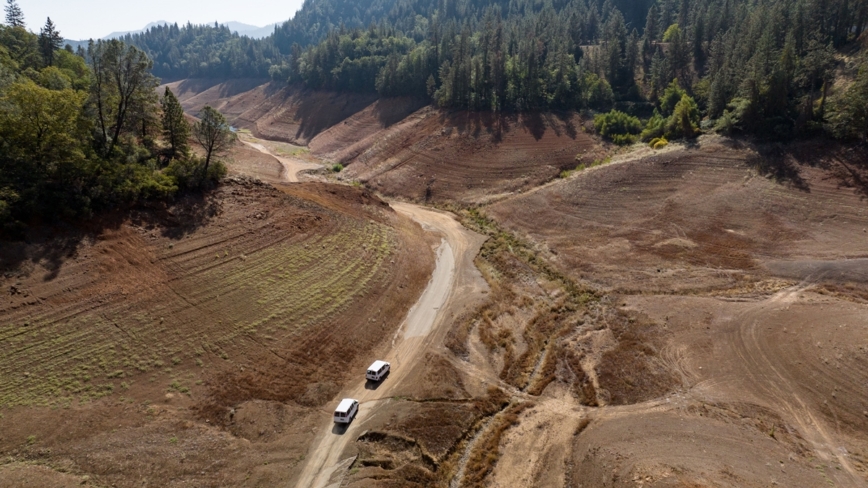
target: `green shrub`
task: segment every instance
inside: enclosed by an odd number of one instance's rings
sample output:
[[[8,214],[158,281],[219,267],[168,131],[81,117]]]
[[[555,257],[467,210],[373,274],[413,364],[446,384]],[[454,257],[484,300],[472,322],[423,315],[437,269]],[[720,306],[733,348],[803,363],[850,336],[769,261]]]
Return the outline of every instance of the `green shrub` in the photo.
[[[725,110],[723,114],[716,122],[714,129],[718,132],[725,135],[729,135],[733,133],[736,127],[737,123],[737,119],[730,110]]]
[[[868,60],[861,67],[854,83],[842,94],[834,99],[830,105],[830,114],[826,128],[834,137],[845,140],[852,139],[858,139],[868,137]]]
[[[611,138],[612,142],[618,145],[624,146],[632,144],[636,142],[638,136],[631,134],[614,134]]]
[[[646,141],[650,141],[654,139],[658,139],[664,137],[666,128],[666,123],[667,119],[662,116],[656,109],[653,115],[647,123],[645,128],[641,133],[641,140]]]
[[[207,175],[203,175],[204,161],[195,155],[188,158],[178,159],[172,161],[163,173],[174,179],[178,188],[187,190],[198,189],[212,185],[216,182],[225,177],[228,171],[226,165],[220,161],[213,161],[209,166]]]
[[[654,114],[648,121],[640,136],[643,141],[652,141],[656,139],[665,139],[692,138],[699,134],[700,112],[695,100],[678,87],[677,82],[673,81],[660,100],[662,113],[655,110]],[[674,103],[675,97],[680,94],[680,98]]]
[[[681,35],[681,30],[678,23],[676,23],[669,26],[664,33],[663,38],[663,42],[671,42]]]
[[[332,172],[337,173],[341,173],[339,172],[343,171],[344,167],[342,164],[338,163],[335,163],[331,168]]]
[[[642,130],[642,125],[638,118],[617,110],[613,110],[607,113],[595,116],[594,121],[595,128],[601,136],[619,145],[624,145],[631,144],[636,141],[636,137]]]
[[[660,105],[660,109],[663,115],[668,117],[672,115],[677,105],[687,93],[680,86],[677,79],[673,79],[664,91],[659,100]]]
[[[591,73],[586,75],[582,81],[584,90],[582,90],[585,106],[598,110],[603,110],[611,107],[614,102],[614,93],[610,85],[606,79],[601,78]]]

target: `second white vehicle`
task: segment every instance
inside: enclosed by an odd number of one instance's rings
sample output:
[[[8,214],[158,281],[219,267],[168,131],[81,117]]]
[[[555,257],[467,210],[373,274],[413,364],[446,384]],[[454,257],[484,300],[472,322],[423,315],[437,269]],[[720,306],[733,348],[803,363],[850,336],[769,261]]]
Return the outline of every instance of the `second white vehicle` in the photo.
[[[366,375],[366,379],[374,381],[380,381],[389,373],[390,369],[390,363],[383,361],[378,360],[373,363],[368,369]]]

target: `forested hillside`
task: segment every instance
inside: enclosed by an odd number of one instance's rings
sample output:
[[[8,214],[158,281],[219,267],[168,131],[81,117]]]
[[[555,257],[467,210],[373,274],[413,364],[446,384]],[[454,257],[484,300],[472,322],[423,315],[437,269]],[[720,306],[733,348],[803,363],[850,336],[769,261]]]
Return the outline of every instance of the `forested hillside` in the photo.
[[[23,14],[15,2],[9,2],[6,9],[6,25],[0,25],[0,236],[19,235],[31,221],[89,217],[96,212],[131,204],[142,200],[168,198],[183,188],[200,188],[225,174],[225,166],[211,163],[215,151],[207,150],[204,159],[191,153],[188,142],[191,132],[178,100],[168,91],[159,97],[155,90],[159,80],[151,74],[152,62],[142,50],[117,40],[93,42],[79,55],[61,47],[62,37],[49,18],[38,35],[27,30]],[[229,135],[228,127],[220,114],[206,108],[201,122],[192,127],[192,133],[199,139],[210,133],[209,142],[223,143]]]
[[[175,80],[188,77],[251,78],[264,78],[269,76],[269,70],[272,65],[280,63],[281,56],[270,38],[259,40],[237,34],[224,25],[195,25],[189,24],[182,26],[166,24],[150,28],[146,32],[123,36],[121,40],[144,51],[154,62],[153,73],[164,80]]]
[[[819,128],[826,120],[828,129],[845,138],[865,135],[865,69],[858,76],[860,82],[830,98],[839,74],[855,75],[859,56],[855,44],[868,26],[868,0],[773,0],[754,2],[739,0],[662,0],[655,2],[496,0],[434,1],[430,0],[349,2],[324,0],[307,2],[297,17],[277,30],[274,41],[289,58],[276,73],[292,82],[301,82],[313,88],[377,92],[384,96],[403,95],[430,97],[440,106],[477,110],[592,109],[605,110],[614,107],[648,118],[657,109],[647,135],[664,135],[678,101],[687,95],[681,111],[695,127],[702,115],[718,122],[722,131],[742,131],[780,139]],[[678,98],[667,107],[659,100],[669,86]],[[318,39],[325,25],[334,26],[320,43],[305,48],[303,44]],[[362,28],[350,27],[371,22],[377,24]]]
[[[273,36],[259,41],[238,35],[221,26],[165,25],[123,39],[144,51],[154,62],[154,74],[170,81],[190,77],[243,78],[265,77],[318,89],[426,98],[441,107],[485,111],[574,110],[619,111],[597,125],[619,142],[694,135],[702,128],[782,139],[824,129],[843,139],[866,136],[866,90],[863,33],[868,25],[868,0],[614,0],[308,0],[296,17],[277,28]]]

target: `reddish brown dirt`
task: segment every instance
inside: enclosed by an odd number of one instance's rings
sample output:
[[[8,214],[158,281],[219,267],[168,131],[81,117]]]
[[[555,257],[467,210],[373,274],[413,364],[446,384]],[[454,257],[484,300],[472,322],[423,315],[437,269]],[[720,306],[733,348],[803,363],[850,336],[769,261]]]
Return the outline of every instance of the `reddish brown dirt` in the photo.
[[[810,259],[831,260],[864,257],[868,210],[858,188],[845,188],[846,181],[834,175],[842,163],[829,159],[829,167],[797,165],[798,172],[777,182],[766,166],[777,164],[751,148],[711,140],[697,149],[676,151],[629,162],[588,170],[568,180],[490,207],[492,215],[523,234],[545,243],[549,256],[578,279],[584,279],[615,290],[633,291],[702,290],[710,287],[735,286],[746,274],[767,275],[766,267],[777,261]],[[792,164],[792,154],[778,156],[781,165]],[[803,148],[805,153],[817,149]]]
[[[225,114],[230,99],[255,89],[268,83],[268,80],[256,79],[242,79],[228,80],[206,79],[188,79],[167,84],[159,87],[158,91],[161,95],[166,87],[172,90],[186,111],[195,115],[207,105],[219,110]]]
[[[378,99],[375,95],[343,94],[307,90],[278,83],[257,84],[257,80],[239,80],[228,82],[217,80],[184,80],[169,85],[179,96],[186,111],[195,114],[206,104],[218,108],[236,127],[248,129],[258,138],[308,146],[315,157],[349,166],[342,178],[360,180],[386,196],[397,196],[420,202],[446,202],[483,203],[524,191],[554,179],[563,171],[604,159],[611,150],[588,134],[587,123],[574,113],[556,114],[535,113],[516,115],[452,113],[425,106],[426,100],[407,98]]]
[[[578,115],[526,114],[515,117],[487,114],[452,113],[426,108],[377,134],[366,137],[345,151],[325,154],[349,164],[346,177],[358,179],[387,196],[398,196],[417,201],[478,203],[525,190],[555,178],[561,171],[575,168],[581,162],[589,163],[604,157],[606,151],[596,139],[587,134]]]
[[[309,144],[312,153],[321,158],[346,163],[351,161],[375,144],[384,136],[383,131],[396,124],[400,123],[427,104],[425,100],[406,98],[390,98],[378,100],[361,111],[355,114],[338,124],[331,127],[315,137]]]
[[[230,175],[249,175],[269,183],[276,184],[281,183],[285,181],[284,175],[285,171],[283,164],[273,156],[264,153],[256,149],[245,144],[235,143],[224,158]]]
[[[283,191],[242,179],[227,182],[206,199],[185,198],[168,208],[141,208],[126,216],[106,217],[82,231],[47,229],[33,232],[28,243],[2,243],[0,287],[7,295],[0,303],[0,333],[5,346],[0,354],[0,447],[8,480],[26,476],[54,487],[87,476],[98,486],[178,486],[192,482],[200,486],[272,485],[291,478],[312,437],[307,418],[339,391],[353,371],[365,369],[370,353],[390,336],[427,282],[434,258],[419,226],[396,214],[376,196],[351,188],[301,183]]]
[[[411,113],[413,106],[418,107],[418,103],[400,99],[378,103],[376,94],[362,95],[315,91],[273,82],[265,82],[261,80],[235,80],[224,82],[217,80],[199,80],[194,79],[176,82],[168,85],[178,95],[185,110],[195,115],[207,104],[221,111],[233,125],[250,130],[257,137],[268,140],[281,141],[304,146],[320,133],[374,104],[385,108],[376,109],[384,122],[399,120],[404,113]],[[395,111],[392,107],[396,104],[412,108]]]
[[[675,150],[588,170],[571,178],[490,206],[486,211],[517,234],[526,237],[548,260],[577,280],[605,292],[590,318],[592,329],[559,342],[567,354],[538,409],[523,416],[521,424],[547,425],[559,418],[592,423],[568,440],[549,430],[520,427],[504,441],[507,452],[490,479],[490,486],[505,486],[502,481],[529,472],[528,481],[547,486],[865,486],[868,476],[868,342],[865,301],[868,212],[864,183],[868,168],[862,151],[820,142],[778,146],[749,146],[707,137],[695,148]],[[563,404],[588,403],[581,392],[563,390],[578,367],[590,376],[599,405],[572,410]],[[653,386],[660,373],[678,378],[674,388]],[[508,452],[541,452],[526,462]]]

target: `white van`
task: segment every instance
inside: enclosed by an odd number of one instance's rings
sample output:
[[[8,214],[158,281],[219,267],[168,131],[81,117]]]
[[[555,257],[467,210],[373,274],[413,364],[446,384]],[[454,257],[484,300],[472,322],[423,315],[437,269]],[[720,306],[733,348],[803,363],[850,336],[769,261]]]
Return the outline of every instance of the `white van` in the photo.
[[[359,404],[358,400],[352,399],[343,399],[335,411],[334,416],[334,423],[343,423],[347,424],[351,422],[356,415],[358,411]]]
[[[390,363],[383,361],[378,360],[373,363],[368,369],[366,374],[366,378],[373,381],[380,381],[390,370]]]

